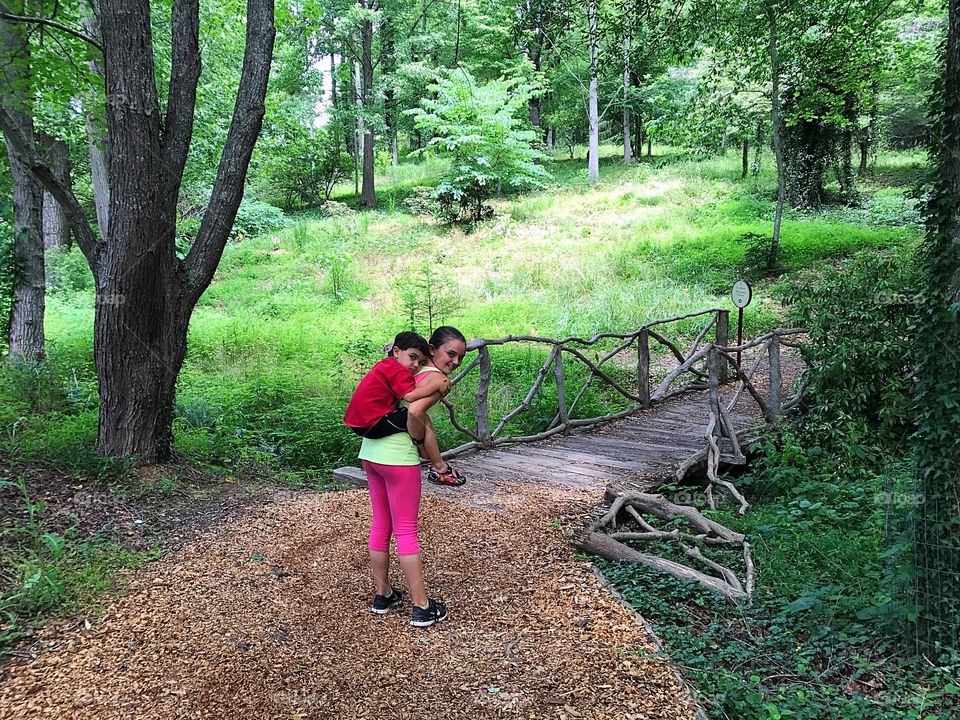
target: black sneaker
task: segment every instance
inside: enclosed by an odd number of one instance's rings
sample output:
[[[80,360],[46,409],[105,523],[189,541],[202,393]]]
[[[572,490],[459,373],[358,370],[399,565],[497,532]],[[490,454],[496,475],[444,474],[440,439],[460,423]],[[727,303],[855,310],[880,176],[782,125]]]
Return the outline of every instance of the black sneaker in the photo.
[[[414,605],[411,612],[411,625],[415,627],[428,627],[447,618],[447,608],[442,604],[432,599],[428,600],[428,607],[424,608]]]
[[[372,612],[378,614],[387,614],[389,610],[402,604],[403,600],[403,596],[401,592],[393,587],[390,594],[386,596],[375,594],[372,606]]]

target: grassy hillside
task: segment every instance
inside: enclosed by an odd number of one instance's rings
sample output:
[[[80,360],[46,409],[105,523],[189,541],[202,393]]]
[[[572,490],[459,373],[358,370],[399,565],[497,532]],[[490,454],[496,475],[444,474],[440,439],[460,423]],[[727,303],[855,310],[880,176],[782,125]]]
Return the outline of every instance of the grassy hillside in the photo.
[[[727,288],[751,262],[751,246],[770,232],[775,184],[771,168],[741,181],[736,156],[699,161],[662,150],[652,159],[628,169],[608,147],[599,185],[588,185],[582,161],[553,161],[554,184],[543,191],[495,202],[495,218],[470,228],[449,227],[407,210],[413,187],[429,183],[443,168],[435,164],[405,165],[389,172],[380,186],[380,210],[329,217],[307,214],[292,218],[281,231],[231,242],[191,322],[188,355],[179,382],[175,447],[186,459],[230,470],[253,461],[299,479],[325,476],[329,468],[352,458],[357,442],[340,424],[341,411],[360,374],[414,312],[416,328],[425,333],[424,287],[431,286],[438,322],[456,323],[468,337],[523,333],[588,335],[603,329],[631,329],[650,319],[717,305],[730,307]],[[88,469],[99,463],[92,451],[96,430],[96,389],[92,360],[93,294],[78,251],[53,259],[47,321],[50,363],[46,369],[8,372],[0,385],[2,448],[18,459]],[[920,154],[886,154],[878,158],[860,208],[836,208],[810,215],[788,213],[783,228],[782,263],[787,271],[810,266],[865,246],[910,242],[917,234],[917,215],[907,195],[924,161]],[[778,306],[760,282],[747,317],[747,333],[755,333],[777,322]],[[516,358],[522,375],[535,359]]]

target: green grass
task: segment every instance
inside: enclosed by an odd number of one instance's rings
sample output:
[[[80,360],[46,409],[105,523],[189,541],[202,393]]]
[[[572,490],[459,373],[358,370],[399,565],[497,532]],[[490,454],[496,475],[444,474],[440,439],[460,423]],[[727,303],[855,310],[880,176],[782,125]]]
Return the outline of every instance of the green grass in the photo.
[[[493,220],[469,227],[450,227],[405,211],[402,197],[413,187],[436,181],[444,166],[435,160],[400,165],[378,180],[381,209],[331,218],[312,212],[301,213],[281,231],[228,244],[213,283],[202,298],[191,321],[188,353],[178,387],[177,450],[193,461],[228,466],[253,458],[285,471],[323,470],[352,460],[357,440],[344,432],[338,418],[360,374],[376,359],[380,347],[408,324],[409,294],[428,266],[449,290],[440,320],[458,325],[468,337],[496,337],[510,333],[588,336],[600,330],[635,328],[645,321],[713,306],[731,307],[728,287],[743,272],[751,237],[768,234],[773,214],[773,172],[768,161],[759,176],[741,180],[736,155],[697,161],[673,149],[654,146],[655,157],[625,168],[613,147],[601,148],[601,183],[588,184],[580,148],[575,162],[557,158],[549,166],[555,178],[546,190],[496,200]],[[94,299],[78,252],[50,257],[50,275],[57,280],[48,298],[47,327],[51,377],[44,381],[46,397],[32,397],[28,381],[7,374],[0,378],[0,448],[20,460],[51,464],[73,463],[99,473],[92,443],[96,430],[96,390],[91,340]],[[889,177],[917,177],[923,162],[917,154],[882,154],[865,186],[865,202],[861,208],[829,208],[815,215],[788,214],[784,222],[782,260],[787,271],[809,267],[860,248],[910,241],[917,236],[916,213],[905,198],[910,188],[888,185]],[[745,315],[748,335],[777,324],[780,310],[763,278],[756,277],[754,303]],[[504,408],[528,383],[526,376],[504,390]],[[466,387],[452,397],[469,416],[472,398]],[[598,393],[583,408],[601,410],[607,399]],[[459,441],[447,430],[445,443]],[[690,322],[681,331],[696,333]]]

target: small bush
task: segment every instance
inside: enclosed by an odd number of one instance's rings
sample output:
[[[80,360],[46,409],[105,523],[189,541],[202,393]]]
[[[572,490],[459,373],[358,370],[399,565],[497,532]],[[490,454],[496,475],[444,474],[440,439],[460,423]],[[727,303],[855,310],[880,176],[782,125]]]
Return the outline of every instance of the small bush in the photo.
[[[259,200],[245,198],[239,207],[230,238],[241,239],[245,236],[255,236],[282,228],[286,223],[286,217],[281,209]]]

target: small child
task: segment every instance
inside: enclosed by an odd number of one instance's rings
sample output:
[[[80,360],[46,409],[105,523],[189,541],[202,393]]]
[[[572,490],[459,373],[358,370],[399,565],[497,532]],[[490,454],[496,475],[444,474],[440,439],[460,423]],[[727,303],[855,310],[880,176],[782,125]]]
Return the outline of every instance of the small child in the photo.
[[[376,439],[399,433],[409,432],[412,437],[423,437],[423,424],[409,415],[407,407],[400,407],[401,400],[410,403],[428,396],[430,392],[416,389],[414,375],[429,356],[429,345],[423,337],[413,332],[401,332],[396,337],[389,355],[374,366],[362,379],[348,404],[343,421],[359,436]]]

